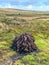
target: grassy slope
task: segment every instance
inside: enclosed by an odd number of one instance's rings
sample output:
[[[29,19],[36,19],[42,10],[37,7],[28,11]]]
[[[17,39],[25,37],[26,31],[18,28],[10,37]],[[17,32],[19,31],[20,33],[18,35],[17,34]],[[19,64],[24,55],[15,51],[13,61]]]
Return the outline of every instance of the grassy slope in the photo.
[[[25,56],[20,60],[18,60],[13,64],[16,65],[49,65],[49,13],[47,12],[39,12],[25,11],[18,10],[6,9],[0,9],[0,62],[1,62],[6,58],[13,55],[13,54],[16,52],[11,49],[10,48],[10,47],[12,43],[12,39],[13,41],[14,37],[19,35],[25,32],[28,32],[32,34],[33,37],[34,35],[35,41],[35,42],[40,50],[42,50],[38,53],[36,53],[34,52]]]

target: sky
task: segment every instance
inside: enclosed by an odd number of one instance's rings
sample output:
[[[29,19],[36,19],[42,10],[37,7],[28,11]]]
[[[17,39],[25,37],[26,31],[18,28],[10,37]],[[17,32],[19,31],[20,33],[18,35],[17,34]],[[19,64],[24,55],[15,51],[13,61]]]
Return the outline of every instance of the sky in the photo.
[[[27,10],[40,11],[49,11],[49,0],[0,0],[0,8],[11,8],[18,9]]]

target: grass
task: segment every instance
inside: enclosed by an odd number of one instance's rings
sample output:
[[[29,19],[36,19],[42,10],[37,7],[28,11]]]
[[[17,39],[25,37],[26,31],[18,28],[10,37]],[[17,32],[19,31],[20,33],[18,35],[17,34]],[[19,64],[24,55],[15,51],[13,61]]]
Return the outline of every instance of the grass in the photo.
[[[49,43],[46,43],[46,40],[43,39],[41,40],[41,39],[38,39],[36,40],[36,43],[39,49],[41,51],[37,53],[36,52],[34,52],[25,56],[21,60],[19,60],[20,61],[20,64],[23,63],[22,65],[49,65],[49,45],[48,45]],[[17,61],[15,63],[17,65],[16,63],[18,62],[18,65],[19,65],[19,62]],[[44,40],[44,42],[42,40]],[[45,42],[45,43],[44,42]]]
[[[13,9],[10,10],[6,9],[8,10],[2,9],[0,9],[0,14],[1,12],[0,17],[0,23],[2,23],[2,25],[0,25],[1,30],[0,31],[0,63],[5,59],[11,56],[16,53],[16,52],[11,49],[10,46],[11,46],[13,42],[13,38],[14,40],[15,36],[19,36],[21,34],[25,32],[29,32],[35,39],[35,42],[37,46],[40,51],[41,52],[35,53],[37,52],[34,52],[30,54],[23,56],[22,59],[18,60],[13,64],[16,65],[49,65],[49,20],[47,20],[47,13],[48,15],[48,19],[49,17],[49,13],[45,12],[46,13],[42,12],[37,12],[27,11],[11,10]],[[41,19],[38,18],[42,17],[41,18]],[[24,13],[25,11],[25,15]]]

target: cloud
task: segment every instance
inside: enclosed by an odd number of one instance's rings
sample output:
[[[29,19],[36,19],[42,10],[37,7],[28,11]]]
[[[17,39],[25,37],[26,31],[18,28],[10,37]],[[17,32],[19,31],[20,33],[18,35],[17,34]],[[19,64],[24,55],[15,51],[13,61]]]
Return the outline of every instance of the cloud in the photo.
[[[0,5],[2,3],[6,3],[4,4],[9,3],[16,5],[16,4],[21,5],[31,5],[29,4],[33,5],[31,4],[35,5],[39,5],[45,0],[0,0]]]
[[[47,6],[45,5],[41,6],[43,5],[39,6],[35,7],[37,6],[35,6],[34,5],[32,10],[39,11],[49,11],[49,5]]]
[[[15,6],[10,4],[5,3],[7,4],[2,3],[1,5],[0,3],[0,8],[15,8]]]
[[[28,5],[27,7],[28,9],[32,9],[34,7],[32,5]]]
[[[29,10],[42,11],[49,11],[49,5],[43,5],[37,6],[29,4],[30,5],[14,5],[6,3],[7,4],[2,3],[1,5],[0,3],[0,8],[11,8],[18,9]]]
[[[1,5],[0,3],[0,8],[13,8],[20,9],[24,9],[25,10],[26,9],[31,10],[32,9],[32,5],[26,5],[28,6],[22,5],[15,5],[9,4],[5,3],[7,4],[2,3]]]
[[[49,11],[49,5],[46,6],[46,5],[41,6],[43,5],[37,6],[30,5],[26,6],[21,6],[22,9],[26,10],[30,10],[41,11]]]

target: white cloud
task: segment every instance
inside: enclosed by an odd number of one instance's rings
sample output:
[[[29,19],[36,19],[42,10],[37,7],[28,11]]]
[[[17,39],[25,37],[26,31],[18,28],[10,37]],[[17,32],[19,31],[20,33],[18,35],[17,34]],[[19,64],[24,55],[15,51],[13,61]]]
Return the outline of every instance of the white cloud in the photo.
[[[15,8],[15,5],[8,4],[6,3],[7,4],[2,3],[1,5],[0,3],[0,8]]]
[[[32,5],[28,5],[27,7],[28,9],[32,9],[34,7]]]
[[[49,4],[48,6],[44,5],[45,6],[33,6],[33,9],[39,11],[49,11]]]
[[[49,11],[49,5],[45,6],[47,5],[39,6],[27,5],[28,6],[22,5],[13,5],[9,4],[5,3],[7,4],[2,3],[0,6],[0,8],[13,8],[26,10],[30,10],[41,11]]]

